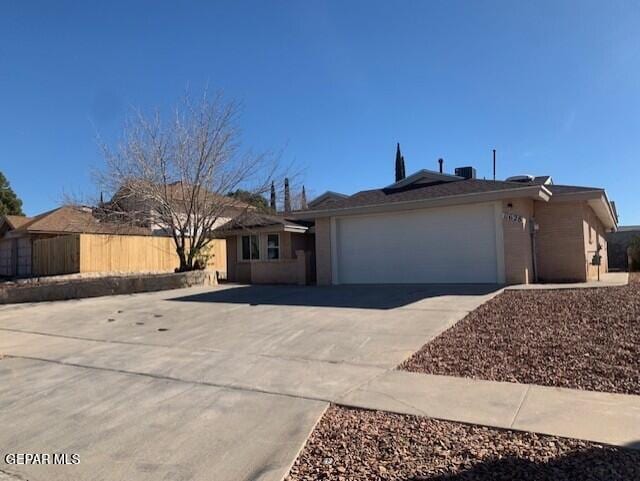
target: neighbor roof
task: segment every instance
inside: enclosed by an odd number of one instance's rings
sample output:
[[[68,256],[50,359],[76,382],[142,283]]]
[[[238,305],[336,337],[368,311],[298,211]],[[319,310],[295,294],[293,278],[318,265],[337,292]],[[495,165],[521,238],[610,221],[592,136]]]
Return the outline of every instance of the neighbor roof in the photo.
[[[155,193],[155,190],[161,191],[166,189],[166,201],[170,204],[177,210],[184,208],[189,208],[188,204],[194,187],[189,184],[183,183],[179,181],[170,183],[166,185],[155,185],[152,190],[153,184],[143,181],[133,181],[121,186],[113,196],[110,202],[114,207],[118,207],[120,200],[129,198],[136,199],[136,197],[144,199],[145,195],[143,191],[147,190]],[[248,209],[254,208],[247,203],[232,196],[218,194],[207,190],[201,187],[198,191],[198,198],[202,201],[214,201],[220,205],[227,208]],[[165,195],[163,191],[162,196],[163,198]],[[142,196],[138,193],[142,191]]]
[[[308,203],[308,208],[316,208],[322,206],[327,207],[335,202],[343,199],[348,197],[348,195],[336,192],[330,191],[325,192]]]
[[[31,218],[29,217],[17,215],[5,215],[4,218],[5,222],[13,229],[17,229],[31,220]]]
[[[151,235],[151,230],[146,228],[131,226],[120,225],[113,223],[102,222],[92,214],[91,209],[83,207],[69,206],[64,206],[41,214],[22,222],[20,226],[13,230],[17,233],[21,232],[30,233],[84,233],[107,234]]]
[[[297,232],[304,232],[308,230],[310,223],[301,221],[292,221],[282,216],[252,211],[246,211],[246,212],[220,227],[217,231],[223,234],[239,231],[274,228],[278,230]]]

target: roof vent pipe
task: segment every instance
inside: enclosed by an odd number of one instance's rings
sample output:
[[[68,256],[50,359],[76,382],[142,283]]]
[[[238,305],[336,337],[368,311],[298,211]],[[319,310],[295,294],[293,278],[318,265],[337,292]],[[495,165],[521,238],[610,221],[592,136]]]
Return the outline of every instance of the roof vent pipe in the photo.
[[[493,149],[493,179],[495,182],[496,178],[496,149]]]
[[[439,167],[439,172],[442,173],[443,173],[443,166],[444,160],[441,158],[438,159]]]

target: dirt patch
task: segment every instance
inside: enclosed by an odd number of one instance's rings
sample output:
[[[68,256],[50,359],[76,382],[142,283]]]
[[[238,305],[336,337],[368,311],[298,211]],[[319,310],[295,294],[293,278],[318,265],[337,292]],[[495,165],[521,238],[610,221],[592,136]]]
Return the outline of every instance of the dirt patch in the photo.
[[[331,406],[314,431],[287,477],[288,481],[334,480],[341,481],[409,480],[450,481],[633,481],[640,479],[640,451],[613,447],[575,440],[440,421],[422,417],[353,409]]]
[[[455,376],[630,394],[640,394],[640,370],[637,365],[640,354],[640,273],[631,274],[629,286],[588,289],[524,291],[507,291],[472,312],[450,329],[427,344],[399,367],[406,371]]]

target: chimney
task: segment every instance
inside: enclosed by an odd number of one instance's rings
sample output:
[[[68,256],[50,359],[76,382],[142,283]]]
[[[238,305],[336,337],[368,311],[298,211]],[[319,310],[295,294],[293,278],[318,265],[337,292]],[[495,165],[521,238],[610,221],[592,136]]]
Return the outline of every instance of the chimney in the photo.
[[[442,173],[443,173],[443,166],[444,160],[441,158],[438,159],[439,167],[439,172]]]

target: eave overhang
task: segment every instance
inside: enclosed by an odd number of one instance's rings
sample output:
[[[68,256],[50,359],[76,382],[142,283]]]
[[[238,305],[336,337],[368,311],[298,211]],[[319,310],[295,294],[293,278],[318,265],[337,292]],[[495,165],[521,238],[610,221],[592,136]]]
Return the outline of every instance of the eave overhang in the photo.
[[[307,227],[294,224],[275,224],[271,225],[250,227],[252,226],[241,227],[233,229],[215,232],[215,237],[222,238],[239,235],[245,235],[248,233],[284,232],[299,233],[305,233],[310,229]]]

